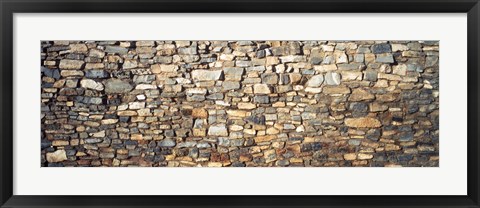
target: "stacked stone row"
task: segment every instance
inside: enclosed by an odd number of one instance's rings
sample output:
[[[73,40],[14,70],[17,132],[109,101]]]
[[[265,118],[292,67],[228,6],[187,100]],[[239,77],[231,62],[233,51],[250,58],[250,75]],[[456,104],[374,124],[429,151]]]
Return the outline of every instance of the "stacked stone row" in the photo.
[[[439,41],[43,41],[41,45],[41,165],[52,167],[75,166],[143,166],[194,167],[296,166],[303,167],[344,166],[438,166],[439,158]]]

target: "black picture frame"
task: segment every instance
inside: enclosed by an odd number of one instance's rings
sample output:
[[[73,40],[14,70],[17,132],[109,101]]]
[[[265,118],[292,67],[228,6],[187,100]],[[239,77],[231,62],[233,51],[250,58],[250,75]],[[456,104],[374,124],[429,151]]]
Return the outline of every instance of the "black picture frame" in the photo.
[[[1,123],[0,136],[0,201],[1,207],[253,207],[388,207],[480,207],[479,202],[479,137],[480,129],[478,125],[479,115],[479,55],[479,20],[480,6],[478,0],[414,0],[410,1],[392,0],[336,0],[258,0],[254,1],[246,0],[144,0],[140,1],[130,0],[75,0],[71,1],[63,0],[0,0],[1,22],[0,88]],[[207,12],[220,13],[255,13],[259,12],[272,13],[417,13],[468,13],[468,158],[468,194],[464,196],[374,196],[370,195],[360,196],[255,196],[97,196],[35,196],[13,195],[13,124],[13,110],[15,106],[13,102],[13,33],[13,14],[18,13],[119,13],[117,12],[136,13],[202,13]],[[46,185],[39,182],[39,186]]]

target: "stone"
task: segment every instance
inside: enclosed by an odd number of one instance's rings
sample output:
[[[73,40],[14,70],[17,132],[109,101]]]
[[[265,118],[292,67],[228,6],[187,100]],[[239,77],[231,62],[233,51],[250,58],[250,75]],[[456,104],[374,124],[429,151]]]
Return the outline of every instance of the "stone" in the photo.
[[[72,60],[64,59],[60,61],[59,67],[60,69],[73,70],[78,70],[83,68],[85,62],[84,61],[76,60]]]
[[[163,147],[172,147],[176,146],[176,142],[172,139],[168,138],[166,138],[162,140],[158,143],[158,146]]]
[[[138,67],[138,62],[136,60],[132,60],[128,59],[124,61],[123,66],[122,64],[123,69],[132,69]]]
[[[194,81],[212,81],[219,80],[222,75],[222,70],[194,70],[190,73],[192,73],[192,77]]]
[[[63,77],[75,77],[84,76],[84,75],[83,71],[75,70],[61,70],[60,75]]]
[[[245,69],[243,68],[239,68],[227,67],[223,69],[224,74],[225,78],[225,80],[234,81],[238,81],[242,80],[242,76],[243,76]]]
[[[365,89],[357,88],[352,91],[352,93],[349,98],[349,101],[355,101],[353,102],[362,101],[371,100],[375,98],[375,96],[366,90]]]
[[[107,78],[109,77],[109,73],[107,71],[103,70],[97,70],[91,69],[93,70],[86,70],[85,72],[85,76],[88,78],[94,79],[103,78]]]
[[[325,83],[328,85],[339,85],[341,81],[340,82],[341,78],[341,77],[339,73],[333,72],[327,72],[325,76]]]
[[[388,53],[392,52],[390,44],[386,43],[380,43],[382,44],[378,44],[372,45],[371,49],[374,54]]]
[[[211,136],[228,136],[228,131],[225,125],[219,124],[215,124],[217,125],[211,125],[208,130],[208,135]]]
[[[236,81],[224,81],[222,84],[223,90],[227,90],[225,91],[231,90],[240,89],[241,85],[240,86],[240,82]]]
[[[392,55],[393,54],[377,54],[376,57],[376,62],[383,63],[394,63],[394,59]]]
[[[91,89],[99,91],[102,91],[104,88],[103,84],[90,79],[82,79],[80,83],[83,88]]]
[[[46,153],[46,159],[49,163],[53,163],[60,162],[67,160],[66,151],[64,150],[57,150],[53,152],[50,152]]]
[[[368,70],[364,72],[364,80],[368,81],[372,81],[373,82],[377,81],[378,75],[379,74],[375,71],[371,70]]]
[[[266,84],[255,84],[253,88],[253,92],[256,94],[270,94],[271,92],[271,91],[270,87]]]
[[[202,108],[195,108],[193,109],[192,110],[192,116],[195,118],[208,118],[208,111]]]
[[[123,47],[117,46],[106,46],[105,48],[105,52],[107,53],[114,54],[118,54],[123,55],[128,53],[128,49]]]
[[[379,120],[378,120],[374,118],[366,117],[362,117],[364,118],[347,118],[345,119],[345,123],[348,127],[361,128],[377,128],[382,126]]]
[[[110,79],[105,82],[105,93],[110,94],[118,94],[130,92],[133,88],[133,87],[129,82],[118,79]]]
[[[317,87],[321,86],[322,82],[323,84],[324,79],[323,75],[319,74],[321,75],[315,75],[310,78],[306,83],[306,86],[311,87]]]
[[[238,103],[237,107],[240,109],[245,109],[249,110],[257,108],[256,107],[256,105],[252,103]]]
[[[269,84],[277,84],[278,82],[278,75],[275,73],[265,73],[261,75],[262,81],[262,83]]]
[[[339,85],[341,86],[325,86],[323,89],[323,93],[328,94],[350,94],[351,91],[350,88],[343,86]]]

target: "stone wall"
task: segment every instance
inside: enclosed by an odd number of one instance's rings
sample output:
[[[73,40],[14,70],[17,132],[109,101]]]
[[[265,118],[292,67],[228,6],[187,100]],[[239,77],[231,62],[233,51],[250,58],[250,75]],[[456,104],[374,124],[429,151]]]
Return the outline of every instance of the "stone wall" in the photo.
[[[309,167],[338,166],[439,166],[439,42],[435,41],[43,41],[41,45],[41,165],[51,167],[74,166],[196,166],[200,167],[301,166]]]

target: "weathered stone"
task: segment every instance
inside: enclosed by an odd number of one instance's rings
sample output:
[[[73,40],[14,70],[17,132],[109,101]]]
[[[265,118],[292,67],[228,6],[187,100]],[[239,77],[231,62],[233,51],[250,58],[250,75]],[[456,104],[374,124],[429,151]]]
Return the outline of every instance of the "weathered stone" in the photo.
[[[394,63],[394,59],[392,55],[393,54],[377,54],[376,57],[376,62],[383,63]]]
[[[215,125],[211,125],[208,130],[208,135],[211,136],[228,136],[228,131],[225,125],[217,124]]]
[[[72,60],[64,59],[60,61],[59,67],[60,69],[75,70],[82,69],[82,66],[83,68],[85,62],[84,61],[76,60]]]
[[[375,96],[366,90],[359,88],[356,89],[355,88],[349,98],[349,101],[355,101],[353,102],[360,101],[371,100],[375,98]]]
[[[130,92],[133,88],[133,87],[129,82],[118,79],[110,79],[105,82],[105,92],[109,94],[121,93],[125,93]]]
[[[253,90],[254,93],[257,94],[270,94],[271,92],[271,91],[270,87],[266,84],[255,84]]]
[[[46,154],[46,160],[51,163],[61,162],[67,160],[66,151],[64,150],[56,150],[55,152],[47,153]]]
[[[350,89],[350,88],[343,86],[325,86],[323,89],[323,93],[328,94],[349,94],[351,92]]]
[[[374,118],[366,117],[362,118],[347,118],[345,119],[345,123],[348,127],[363,128],[376,128],[381,127],[381,125],[380,121]]]
[[[313,76],[307,81],[306,86],[311,87],[318,87],[322,84],[324,80],[323,75],[319,74],[321,75],[317,75]]]
[[[103,84],[100,83],[90,79],[82,79],[80,83],[82,87],[89,89],[91,89],[99,91],[103,90],[104,88]]]
[[[222,75],[222,70],[193,70],[192,73],[192,77],[194,80],[195,81],[212,81],[219,80]]]
[[[225,80],[239,81],[241,80],[245,70],[243,69],[245,68],[236,68],[228,67],[223,69],[225,78]]]
[[[339,74],[335,72],[327,72],[325,76],[325,81],[327,85],[339,85],[340,83],[341,78],[340,74]]]
[[[85,72],[85,76],[88,78],[94,78],[92,79],[101,78],[107,78],[109,77],[109,73],[107,71],[103,70],[95,70],[91,69],[93,70],[86,70]]]
[[[380,43],[382,44],[377,44],[373,45],[371,49],[374,54],[376,54],[387,53],[392,52],[390,44],[386,43]]]

